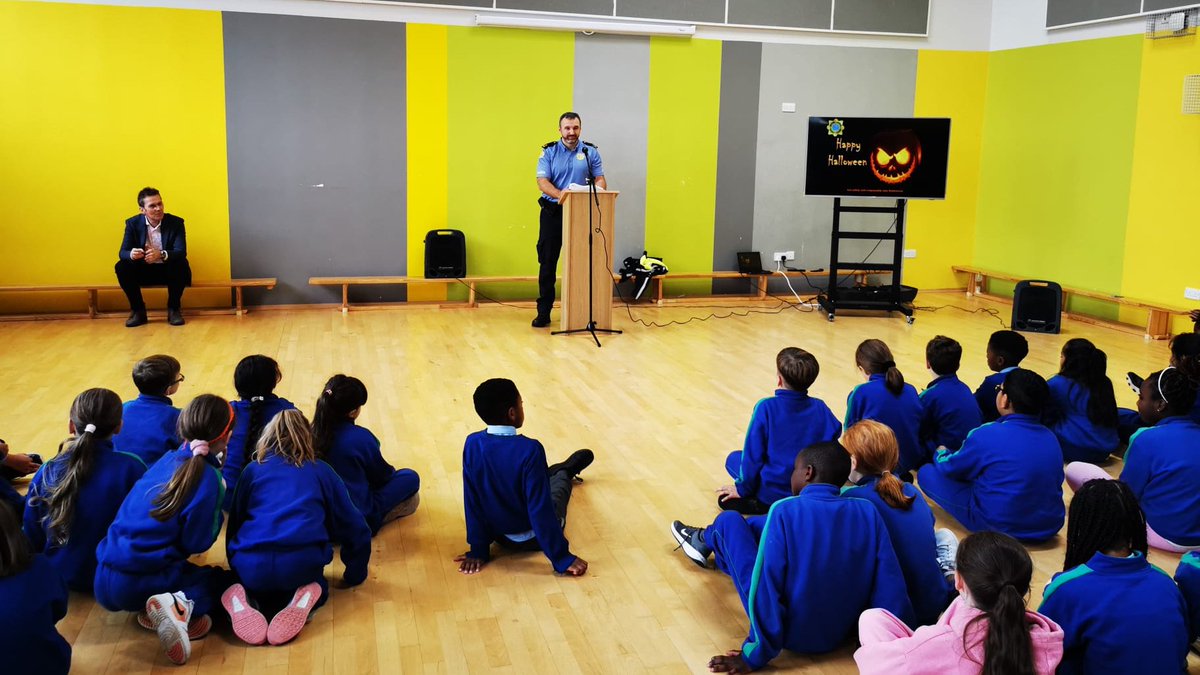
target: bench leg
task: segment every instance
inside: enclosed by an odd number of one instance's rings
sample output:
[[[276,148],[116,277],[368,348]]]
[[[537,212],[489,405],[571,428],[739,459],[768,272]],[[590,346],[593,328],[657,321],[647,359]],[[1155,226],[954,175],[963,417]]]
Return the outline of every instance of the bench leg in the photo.
[[[344,316],[348,311],[348,284],[342,284],[342,297],[341,312]]]
[[[769,277],[767,276],[756,276],[757,292],[757,299],[765,299],[767,293],[767,289]]]
[[[653,277],[656,285],[655,294],[655,301],[658,306],[662,306],[663,302],[665,279],[663,276]]]
[[[235,299],[236,315],[240,317],[244,314],[243,291],[242,287],[235,287]]]
[[[468,307],[474,308],[478,306],[476,299],[476,284],[474,281],[470,281],[467,283],[468,289]]]
[[[1169,337],[1171,332],[1171,314],[1158,310],[1150,309],[1149,313],[1146,334],[1146,339],[1160,340]]]
[[[98,291],[95,289],[88,289],[88,315],[90,319],[95,319],[98,312]]]

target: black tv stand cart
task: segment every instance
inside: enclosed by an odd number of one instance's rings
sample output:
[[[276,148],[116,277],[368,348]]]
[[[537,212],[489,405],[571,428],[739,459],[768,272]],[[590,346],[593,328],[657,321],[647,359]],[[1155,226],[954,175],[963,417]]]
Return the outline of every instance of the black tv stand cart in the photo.
[[[831,323],[835,319],[838,309],[901,312],[909,324],[914,323],[913,306],[909,303],[903,302],[900,282],[904,240],[905,199],[897,199],[895,206],[881,207],[843,206],[841,198],[834,198],[831,240],[831,261],[829,267],[829,284],[827,292],[818,296],[818,301]],[[892,263],[843,262],[838,259],[841,240],[889,240],[893,242]],[[886,288],[869,299],[863,298],[862,294],[838,287],[839,275],[845,271],[887,272],[891,274],[890,288]],[[893,232],[873,232],[845,231],[841,229],[840,218],[842,213],[878,213],[895,215],[895,227]]]

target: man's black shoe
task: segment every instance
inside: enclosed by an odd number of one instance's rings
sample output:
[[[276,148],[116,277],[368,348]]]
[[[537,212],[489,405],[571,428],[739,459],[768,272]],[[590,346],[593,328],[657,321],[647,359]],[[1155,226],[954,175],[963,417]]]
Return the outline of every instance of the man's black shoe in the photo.
[[[177,308],[168,308],[167,316],[169,325],[176,326],[184,325],[185,321],[182,316],[181,311]]]
[[[143,310],[132,310],[125,324],[128,327],[134,327],[146,324],[148,320],[146,312]]]
[[[538,314],[532,321],[531,325],[535,328],[541,328],[549,326],[551,322],[549,315],[544,315]]]
[[[547,473],[551,475],[558,472],[565,472],[573,479],[577,479],[580,473],[589,466],[594,460],[594,453],[589,449],[581,449],[571,454],[566,460],[549,466]]]

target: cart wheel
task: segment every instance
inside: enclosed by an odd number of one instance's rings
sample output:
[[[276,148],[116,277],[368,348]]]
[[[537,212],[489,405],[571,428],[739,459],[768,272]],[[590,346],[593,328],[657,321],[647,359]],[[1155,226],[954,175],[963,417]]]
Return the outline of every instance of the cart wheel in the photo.
[[[834,313],[831,312],[827,314],[827,319],[830,323],[835,321],[835,317]]]
[[[910,315],[906,317],[906,320],[909,325],[911,325],[915,322],[915,317]]]

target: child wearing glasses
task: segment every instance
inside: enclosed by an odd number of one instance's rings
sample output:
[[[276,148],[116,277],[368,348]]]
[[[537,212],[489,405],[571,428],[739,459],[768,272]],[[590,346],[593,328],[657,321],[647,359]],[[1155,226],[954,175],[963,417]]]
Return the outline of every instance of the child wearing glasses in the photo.
[[[148,466],[154,463],[165,453],[179,447],[182,442],[178,435],[177,426],[180,410],[174,406],[170,397],[176,393],[184,379],[179,361],[168,355],[153,355],[136,362],[132,372],[132,379],[139,392],[138,398],[124,403],[123,426],[114,440],[117,450],[138,456]]]

